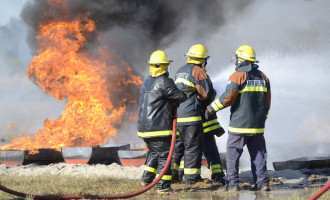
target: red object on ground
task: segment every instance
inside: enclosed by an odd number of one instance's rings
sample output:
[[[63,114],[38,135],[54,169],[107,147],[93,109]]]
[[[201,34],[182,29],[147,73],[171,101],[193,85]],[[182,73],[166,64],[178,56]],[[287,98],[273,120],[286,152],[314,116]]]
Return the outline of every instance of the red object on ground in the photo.
[[[146,158],[140,158],[138,159],[120,159],[120,161],[124,167],[130,166],[132,165],[136,167],[140,167],[140,166],[144,165],[144,164],[146,160]]]
[[[87,164],[89,160],[90,159],[65,159],[65,162],[69,164]]]
[[[317,199],[330,188],[330,182],[329,182],[317,192],[312,196],[307,200],[315,200]]]
[[[143,193],[147,191],[153,187],[162,177],[166,171],[169,166],[170,168],[172,154],[173,154],[174,147],[176,136],[176,127],[177,123],[176,116],[177,118],[176,112],[176,108],[175,110],[175,117],[173,121],[173,129],[172,138],[169,155],[168,156],[167,161],[162,171],[159,175],[151,184],[140,190],[136,192],[128,194],[122,195],[102,196],[83,195],[69,196],[50,196],[36,195],[32,195],[34,199],[44,199],[52,200],[73,199],[121,199],[133,197]],[[0,186],[0,190],[1,190],[10,194],[22,197],[24,197],[24,198],[28,196],[28,194],[15,191],[7,188],[1,185]]]
[[[4,164],[8,166],[12,166],[21,165],[22,163],[23,162],[13,161],[1,161],[0,165],[1,164]]]

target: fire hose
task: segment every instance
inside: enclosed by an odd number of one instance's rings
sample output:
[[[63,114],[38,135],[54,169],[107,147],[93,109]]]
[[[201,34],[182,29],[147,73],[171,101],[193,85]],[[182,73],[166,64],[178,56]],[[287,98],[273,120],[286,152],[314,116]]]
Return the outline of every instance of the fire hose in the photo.
[[[329,182],[317,192],[312,196],[307,200],[315,200],[317,199],[330,188],[330,182]]]
[[[173,123],[173,128],[172,139],[171,143],[170,150],[167,160],[164,167],[162,171],[156,179],[150,184],[144,188],[136,192],[131,193],[122,195],[85,195],[63,196],[54,196],[50,195],[46,196],[42,195],[33,195],[20,192],[7,188],[1,185],[0,186],[0,190],[13,195],[26,198],[27,196],[31,196],[35,199],[50,200],[73,199],[123,199],[133,197],[141,194],[147,191],[157,184],[157,183],[162,177],[170,165],[171,161],[171,158],[173,153],[176,136],[176,126],[177,122],[176,117],[176,108],[175,111]]]

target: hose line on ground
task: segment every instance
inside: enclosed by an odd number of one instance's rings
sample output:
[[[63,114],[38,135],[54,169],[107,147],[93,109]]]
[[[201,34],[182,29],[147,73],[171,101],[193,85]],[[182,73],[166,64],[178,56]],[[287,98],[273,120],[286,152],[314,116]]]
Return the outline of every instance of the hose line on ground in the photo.
[[[312,196],[307,200],[315,200],[317,199],[323,194],[330,188],[330,182],[329,182],[317,192]]]
[[[177,122],[176,117],[176,108],[175,111],[173,123],[173,128],[172,139],[171,143],[170,150],[166,163],[162,171],[156,179],[150,184],[144,188],[136,192],[131,193],[122,195],[86,195],[64,196],[53,196],[33,195],[20,192],[7,188],[1,185],[0,186],[0,190],[4,191],[5,192],[16,196],[23,197],[31,196],[35,199],[48,200],[52,200],[73,199],[123,199],[133,197],[141,194],[147,191],[157,184],[157,183],[162,177],[170,165],[171,161],[171,158],[173,153],[176,136],[176,126]]]

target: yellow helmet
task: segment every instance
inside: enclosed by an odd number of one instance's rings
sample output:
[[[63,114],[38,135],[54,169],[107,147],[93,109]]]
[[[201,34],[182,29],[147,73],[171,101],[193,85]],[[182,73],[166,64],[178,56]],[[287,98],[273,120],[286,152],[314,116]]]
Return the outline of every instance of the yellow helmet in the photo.
[[[150,68],[149,73],[151,77],[156,77],[161,75],[167,72],[168,70],[169,63],[173,61],[171,60],[170,60],[165,52],[161,50],[156,50],[158,51],[155,51],[151,54],[150,59],[148,62],[150,66]]]
[[[256,60],[256,56],[255,52],[252,47],[251,47],[248,45],[244,45],[242,46],[241,46],[236,50],[235,55],[238,58],[245,60],[247,60],[258,63],[258,60]]]
[[[194,58],[205,59],[209,58],[208,54],[208,50],[207,49],[204,45],[200,44],[198,44],[191,46],[191,47],[188,52],[189,53],[185,54],[186,56]]]
[[[166,53],[165,52],[161,50],[156,50],[158,51],[154,51],[151,55],[150,58],[151,59],[147,62],[151,65],[170,64],[168,63],[172,62],[168,57]]]

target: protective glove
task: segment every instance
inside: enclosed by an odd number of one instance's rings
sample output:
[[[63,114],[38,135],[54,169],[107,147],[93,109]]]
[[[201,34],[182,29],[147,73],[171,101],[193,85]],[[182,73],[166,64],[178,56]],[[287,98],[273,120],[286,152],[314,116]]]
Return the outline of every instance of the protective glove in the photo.
[[[225,132],[225,130],[221,127],[220,126],[219,132],[215,134],[217,137],[221,137]]]

